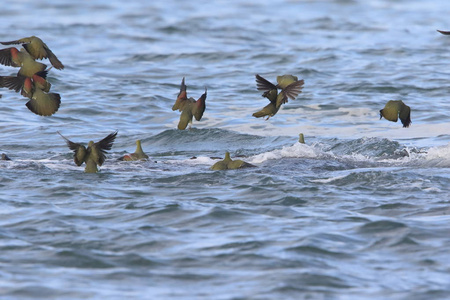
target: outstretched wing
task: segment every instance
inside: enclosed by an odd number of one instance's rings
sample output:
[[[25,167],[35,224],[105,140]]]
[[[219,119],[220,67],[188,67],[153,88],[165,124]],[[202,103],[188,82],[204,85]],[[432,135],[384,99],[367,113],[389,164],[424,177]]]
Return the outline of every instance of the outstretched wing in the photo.
[[[71,141],[65,137],[58,131],[57,132],[66,142],[66,143],[70,150],[72,150],[74,153],[74,162],[75,162],[77,166],[82,166],[80,165],[84,162],[86,154],[86,147],[78,143],[75,143]]]
[[[193,105],[192,113],[197,121],[200,121],[202,117],[206,107],[205,103],[207,95],[207,90],[205,87],[205,92]]]
[[[93,147],[95,147],[99,154],[98,163],[101,166],[104,162],[106,158],[106,150],[111,150],[112,147],[118,131],[116,129],[116,131],[110,134],[103,139],[98,142],[94,143]]]
[[[185,77],[183,77],[180,87],[180,91],[178,95],[175,103],[172,108],[173,111],[177,110],[182,111],[185,105],[187,100],[188,100],[187,95],[187,87],[185,84]]]
[[[12,57],[12,51],[14,51],[18,54],[18,50],[16,48],[12,47],[13,48],[9,48],[1,49],[0,52],[0,64],[7,66],[18,67],[20,67],[21,66],[17,63],[19,62],[15,62]]]
[[[24,84],[26,77],[19,75],[17,76],[0,76],[0,87],[5,87],[9,89],[16,91],[14,92],[19,92],[22,88]]]
[[[273,84],[264,78],[257,74],[256,73],[256,78],[257,88],[258,90],[267,92],[274,89],[277,89],[277,87]]]
[[[400,106],[399,115],[400,120],[403,125],[404,128],[410,127],[411,121],[410,115],[411,111],[410,107],[401,102]]]
[[[302,80],[296,81],[288,85],[283,91],[286,97],[290,98],[290,99],[294,100],[302,90],[303,88],[304,82],[303,78]]]

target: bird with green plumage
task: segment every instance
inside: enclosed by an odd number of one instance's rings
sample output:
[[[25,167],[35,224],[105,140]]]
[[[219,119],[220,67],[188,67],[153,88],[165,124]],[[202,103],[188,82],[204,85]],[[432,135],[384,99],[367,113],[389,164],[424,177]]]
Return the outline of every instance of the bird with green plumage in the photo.
[[[136,140],[136,149],[134,153],[127,154],[120,158],[119,159],[119,160],[124,161],[131,161],[142,160],[146,160],[150,157],[143,151],[141,144],[141,140]]]
[[[232,160],[229,153],[228,150],[225,154],[225,158],[222,160],[215,163],[210,169],[213,170],[221,170],[238,169],[250,167],[256,167],[256,166],[241,160]]]
[[[391,100],[386,103],[386,104],[384,108],[380,110],[380,119],[384,117],[385,119],[393,122],[397,122],[399,117],[404,128],[405,128],[409,127],[412,122],[411,121],[411,116],[410,118],[411,111],[410,107],[405,104],[404,104],[402,100]]]
[[[298,80],[298,76],[288,75],[277,76],[277,85],[270,82],[261,76],[256,74],[257,89],[264,92],[261,96],[266,98],[271,102],[259,111],[254,113],[253,116],[257,118],[263,117],[267,116],[266,120],[275,115],[283,104],[288,102],[288,99],[295,99],[302,90],[304,84],[304,80]]]
[[[22,44],[22,46],[25,50],[33,59],[33,60],[40,59],[48,58],[50,62],[55,68],[60,70],[65,68],[56,56],[44,42],[40,38],[35,36],[30,36],[32,37],[28,37],[12,41],[6,42],[0,42],[1,44],[5,45]]]
[[[5,87],[17,92],[21,91],[21,95],[30,99],[26,104],[27,108],[35,114],[43,116],[51,116],[59,109],[61,102],[60,94],[56,93],[49,93],[51,85],[46,79],[47,74],[47,70],[46,70],[35,73],[32,77],[28,77],[20,75],[16,76],[0,76],[0,87]]]
[[[187,95],[187,87],[185,84],[185,78],[183,77],[180,88],[180,91],[174,104],[172,108],[173,111],[178,110],[181,112],[179,122],[177,128],[180,130],[184,130],[188,125],[192,125],[193,120],[194,116],[197,121],[200,121],[206,108],[207,89],[205,87],[205,92],[200,98],[196,100],[192,97],[188,98]]]
[[[58,133],[65,141],[70,150],[74,151],[74,161],[77,166],[81,166],[85,162],[85,173],[94,173],[98,172],[98,166],[102,166],[106,158],[106,151],[111,149],[115,139],[118,132],[119,131],[115,131],[104,138],[98,142],[90,141],[89,142],[87,147],[80,143],[75,143],[71,141],[65,137],[59,132]]]

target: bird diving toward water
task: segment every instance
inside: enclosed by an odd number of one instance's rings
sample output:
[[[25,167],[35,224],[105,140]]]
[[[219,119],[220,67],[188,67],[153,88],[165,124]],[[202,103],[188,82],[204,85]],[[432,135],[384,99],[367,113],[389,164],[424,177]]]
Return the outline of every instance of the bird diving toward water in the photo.
[[[257,89],[265,92],[261,95],[267,99],[271,102],[261,110],[253,114],[254,117],[258,118],[267,116],[266,120],[273,116],[277,113],[280,108],[282,104],[288,102],[288,98],[292,100],[296,98],[303,88],[304,80],[298,80],[298,77],[291,75],[287,75],[277,76],[277,85],[273,84],[264,78],[257,74],[256,77]]]
[[[412,122],[411,121],[410,115],[411,111],[410,107],[406,105],[400,100],[391,100],[386,103],[386,104],[384,108],[380,110],[380,119],[383,117],[387,120],[394,122],[397,122],[399,117],[404,128],[405,128],[409,127]]]
[[[50,62],[55,68],[60,70],[64,69],[64,66],[46,44],[39,38],[35,36],[30,36],[32,37],[28,37],[13,41],[5,42],[0,42],[1,44],[5,45],[22,44],[26,51],[30,54],[33,59],[41,59],[48,58]]]
[[[106,158],[106,151],[111,149],[115,139],[118,132],[119,131],[115,131],[103,139],[98,142],[94,143],[93,141],[90,141],[87,148],[83,145],[79,143],[75,143],[71,141],[65,137],[59,132],[57,133],[65,140],[67,145],[74,153],[74,161],[77,166],[81,166],[84,162],[86,164],[85,169],[85,173],[94,173],[98,172],[97,166],[102,166]]]
[[[124,161],[131,161],[142,160],[146,160],[150,157],[143,151],[141,144],[141,140],[136,140],[136,149],[134,153],[127,154],[120,158],[119,159],[119,160]]]
[[[21,95],[30,99],[26,104],[27,108],[35,114],[43,116],[49,116],[54,114],[59,109],[61,101],[60,102],[61,96],[57,93],[49,93],[51,85],[46,79],[47,73],[47,69],[36,73],[30,77],[20,75],[16,76],[0,76],[0,87],[5,87],[17,92],[21,91]]]
[[[206,108],[206,104],[205,103],[207,95],[207,90],[205,87],[205,93],[197,100],[191,97],[187,99],[187,87],[185,84],[185,78],[183,77],[180,88],[180,91],[178,95],[175,103],[172,108],[173,111],[178,110],[181,112],[180,119],[178,126],[178,130],[184,130],[188,124],[192,124],[193,116],[198,121],[200,121]]]

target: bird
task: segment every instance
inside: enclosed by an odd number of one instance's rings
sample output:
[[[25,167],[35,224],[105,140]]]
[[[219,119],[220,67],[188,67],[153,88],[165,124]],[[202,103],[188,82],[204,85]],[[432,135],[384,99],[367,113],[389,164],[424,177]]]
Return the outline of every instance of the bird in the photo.
[[[405,128],[409,127],[412,122],[411,121],[410,114],[411,110],[410,107],[405,104],[404,104],[402,100],[391,100],[386,103],[386,104],[384,108],[380,110],[380,119],[383,117],[387,120],[394,122],[398,122],[397,121],[399,117],[401,122],[402,123],[404,128]]]
[[[61,102],[61,98],[60,94],[56,93],[48,93],[41,88],[43,83],[36,80],[32,81],[31,78],[26,77],[24,83],[22,90],[22,95],[30,99],[26,104],[27,108],[34,113],[41,116],[50,116],[54,114],[59,109]]]
[[[31,77],[38,72],[43,71],[47,69],[47,65],[36,61],[24,48],[18,49],[14,47],[9,48],[0,49],[0,63],[7,66],[18,67],[20,68],[17,74],[19,77],[19,75],[27,77]]]
[[[26,97],[28,96],[24,95],[23,88],[25,81],[27,77],[20,75],[15,76],[0,76],[0,87],[5,87],[16,92],[22,91],[21,94]],[[34,83],[36,83],[39,88],[48,93],[52,85],[46,80],[48,74],[48,70],[43,70],[45,71],[40,71],[34,74],[31,78]]]
[[[136,149],[134,153],[124,155],[123,157],[119,158],[119,160],[124,161],[131,161],[142,160],[146,160],[150,157],[148,155],[144,153],[144,152],[141,145],[141,140],[136,140]]]
[[[21,91],[21,95],[30,99],[26,104],[27,108],[35,114],[43,116],[49,116],[54,114],[59,109],[61,102],[61,96],[57,93],[49,93],[51,85],[46,79],[47,71],[45,70],[34,74],[31,78],[19,75],[17,76],[0,76],[0,87],[5,87],[17,92]]]
[[[1,156],[0,160],[12,160],[4,153],[2,153]]]
[[[249,167],[257,167],[253,165],[248,163],[241,160],[232,160],[229,153],[228,150],[225,154],[225,158],[222,160],[215,163],[210,169],[213,170],[218,170],[237,169]]]
[[[58,134],[65,140],[67,145],[74,153],[74,161],[77,166],[81,166],[85,162],[85,173],[94,173],[98,172],[98,166],[102,166],[106,158],[106,151],[111,149],[115,139],[118,132],[117,130],[110,134],[98,142],[89,141],[87,148],[83,145],[79,143],[75,143],[64,137],[58,130]]]
[[[181,111],[180,120],[177,127],[180,130],[184,130],[188,124],[192,124],[193,116],[198,121],[200,121],[206,108],[207,89],[205,87],[205,91],[197,101],[193,97],[187,98],[187,87],[185,84],[185,77],[183,77],[180,88],[180,91],[174,104],[172,108],[173,111],[177,110]]]
[[[28,53],[35,59],[41,59],[48,58],[50,62],[55,68],[60,70],[64,69],[64,66],[50,49],[40,38],[35,36],[31,36],[17,40],[6,42],[0,42],[0,43],[4,45],[21,44]]]
[[[304,144],[305,144],[304,134],[302,133],[300,133],[299,136],[299,143]]]
[[[295,99],[303,88],[304,80],[298,80],[298,76],[288,75],[277,76],[277,85],[273,84],[261,76],[256,74],[257,89],[264,92],[262,96],[269,99],[270,103],[259,111],[254,113],[253,116],[257,118],[267,116],[266,120],[275,115],[283,104],[288,102],[288,99]]]
[[[450,31],[447,31],[437,30],[438,32],[444,35],[450,35]]]

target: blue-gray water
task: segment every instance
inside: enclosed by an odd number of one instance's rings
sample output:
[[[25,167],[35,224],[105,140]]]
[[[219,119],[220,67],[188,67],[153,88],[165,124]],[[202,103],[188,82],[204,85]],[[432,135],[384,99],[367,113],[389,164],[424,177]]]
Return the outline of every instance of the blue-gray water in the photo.
[[[450,30],[448,1],[364,1],[265,1],[118,1],[17,1],[1,4],[1,42],[34,35],[40,36],[67,67],[63,70],[51,69],[49,77],[53,92],[61,93],[62,105],[53,117],[40,117],[27,110],[23,96],[1,88],[0,151],[8,154],[12,161],[0,161],[0,299],[446,299],[450,293],[450,50],[450,37],[439,34],[435,29]],[[256,89],[255,73],[275,82],[276,75],[293,74],[306,81],[302,94],[282,107],[276,116],[267,121],[250,116],[268,103]],[[97,141],[116,129],[120,132],[99,174],[86,174],[75,163],[59,132],[76,142]],[[208,88],[207,108],[202,120],[193,124],[192,130],[176,131],[179,113],[171,110],[184,75],[190,96],[197,98]],[[412,127],[379,119],[379,111],[389,99],[401,99],[412,108]],[[234,156],[240,155],[258,168],[221,172],[208,169],[227,150]],[[137,138],[151,159],[147,162],[118,162],[117,157],[134,150]],[[14,74],[18,70],[1,66],[1,75]],[[305,133],[306,145],[297,143],[299,133]]]

